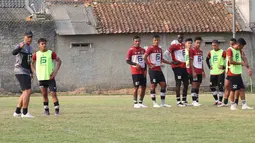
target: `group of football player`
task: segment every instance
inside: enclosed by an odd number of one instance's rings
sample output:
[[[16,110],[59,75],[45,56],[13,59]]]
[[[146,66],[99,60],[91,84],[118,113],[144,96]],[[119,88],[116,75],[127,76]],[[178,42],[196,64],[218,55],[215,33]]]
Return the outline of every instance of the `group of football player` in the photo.
[[[162,49],[159,46],[160,40],[160,36],[154,35],[152,39],[152,45],[147,48],[146,50],[140,46],[141,42],[141,38],[138,36],[133,36],[133,46],[128,51],[126,59],[126,62],[130,65],[134,87],[133,100],[134,98],[134,108],[148,108],[142,103],[146,92],[147,74],[147,65],[151,84],[150,92],[153,103],[153,107],[157,108],[164,107],[170,107],[172,106],[165,103],[165,99],[167,88],[165,77],[161,67],[165,64],[171,65],[175,79],[175,88],[177,104],[178,107],[193,106],[202,106],[199,102],[199,91],[201,83],[206,76],[203,63],[203,49],[200,48],[203,41],[201,37],[190,38],[184,39],[183,35],[179,33],[178,39],[173,41],[168,49],[163,53]],[[230,110],[237,110],[237,106],[240,98],[242,102],[242,109],[254,109],[246,104],[244,85],[241,75],[243,66],[248,69],[248,76],[253,76],[244,53],[242,50],[246,44],[246,41],[242,38],[237,39],[232,38],[229,43],[230,47],[225,51],[220,48],[220,43],[217,39],[212,41],[212,50],[209,51],[205,62],[210,70],[210,87],[214,100],[214,105],[221,107],[228,107],[228,100],[230,100]],[[156,100],[156,88],[159,83],[160,89],[160,94],[161,102],[159,105]],[[192,103],[188,105],[187,96],[189,84],[191,84],[191,91]],[[140,87],[139,98],[138,100],[138,91]],[[182,99],[181,96],[181,88],[182,84]]]

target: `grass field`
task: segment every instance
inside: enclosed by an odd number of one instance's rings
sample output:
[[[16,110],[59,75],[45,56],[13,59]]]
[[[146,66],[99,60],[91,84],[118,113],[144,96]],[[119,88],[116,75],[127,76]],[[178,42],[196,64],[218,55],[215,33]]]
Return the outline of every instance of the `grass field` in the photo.
[[[63,114],[57,117],[53,115],[47,116],[43,115],[42,97],[32,97],[31,102],[30,111],[36,118],[31,119],[13,118],[12,116],[18,97],[0,97],[0,143],[15,142],[26,142],[37,143],[41,142],[50,143],[58,143],[56,142],[67,143],[71,142],[80,143],[123,143],[142,142],[146,143],[151,142],[163,143],[162,142],[170,143],[195,142],[193,143],[206,142],[213,143],[217,142],[228,143],[250,143],[255,142],[254,133],[255,135],[255,110],[245,111],[240,110],[231,112],[229,108],[219,108],[212,105],[212,95],[202,95],[200,99],[203,106],[199,107],[179,107],[153,109],[149,96],[146,97],[145,104],[150,107],[146,109],[132,109],[132,96],[60,96],[61,112]],[[248,102],[251,106],[255,106],[255,96],[248,95]],[[167,103],[175,105],[175,96],[167,96]],[[52,103],[50,110],[54,114]]]

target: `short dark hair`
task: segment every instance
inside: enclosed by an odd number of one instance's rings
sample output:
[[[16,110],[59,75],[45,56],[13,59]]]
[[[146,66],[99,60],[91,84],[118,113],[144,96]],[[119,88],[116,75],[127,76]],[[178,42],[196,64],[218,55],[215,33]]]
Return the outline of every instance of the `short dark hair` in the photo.
[[[137,35],[133,37],[133,40],[138,39],[140,39],[140,36]]]
[[[236,43],[238,41],[234,38],[232,38],[229,40]]]
[[[184,37],[184,35],[185,34],[181,33],[176,36],[178,37]]]
[[[192,38],[189,38],[185,39],[185,42],[190,42],[188,41],[193,42]]]
[[[213,40],[212,43],[219,44],[221,43],[217,40]]]
[[[237,41],[238,44],[245,46],[246,45],[246,41],[242,38],[239,38]]]
[[[38,40],[38,44],[42,43],[40,42],[45,42],[46,44],[47,40],[45,38],[41,38]]]
[[[198,40],[202,41],[202,38],[200,37],[195,37],[194,41],[197,41]]]
[[[159,39],[161,37],[158,35],[154,35],[153,38]]]

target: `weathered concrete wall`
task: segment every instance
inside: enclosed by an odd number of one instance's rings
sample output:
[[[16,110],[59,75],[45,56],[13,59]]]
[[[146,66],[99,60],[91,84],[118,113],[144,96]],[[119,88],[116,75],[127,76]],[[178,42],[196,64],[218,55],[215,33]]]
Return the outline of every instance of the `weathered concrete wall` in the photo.
[[[132,40],[133,34],[121,35],[102,35],[80,36],[57,36],[57,47],[56,49],[57,53],[62,60],[63,64],[59,73],[57,77],[57,82],[60,90],[72,90],[76,88],[82,87],[86,87],[91,90],[100,89],[110,89],[128,87],[132,87],[132,81],[129,66],[126,64],[125,59],[128,48],[132,45]],[[224,40],[226,41],[220,45],[224,49],[228,49],[228,42],[232,35],[231,33],[211,33],[209,34],[186,34],[185,37],[189,37],[202,36],[206,41],[210,41],[214,39]],[[251,47],[254,45],[254,38],[248,33],[239,33],[236,37],[242,37],[246,39],[248,44],[244,51],[245,51],[250,63],[253,65],[253,59],[254,51],[255,47]],[[163,49],[169,48],[170,42],[176,38],[176,34],[160,34],[161,38],[161,45]],[[167,65],[164,69],[165,76],[167,77],[168,85],[173,87],[175,84],[173,73],[171,68]],[[91,48],[83,49],[71,48],[70,44],[71,42],[90,43],[92,44]],[[151,39],[152,35],[149,34],[145,35],[140,35],[142,39],[142,46],[149,46],[151,43]],[[209,86],[209,72],[207,66],[205,65],[207,76],[203,83],[203,86]],[[206,56],[209,50],[211,50],[211,45],[203,45],[204,56]],[[244,74],[243,77],[246,84],[249,84],[247,74]],[[243,72],[246,73],[246,70]]]
[[[18,43],[22,42],[24,33],[27,30],[32,30],[35,36],[34,37],[32,45],[34,51],[37,50],[37,40],[42,37],[44,37],[50,40],[48,44],[49,47],[55,47],[55,40],[54,23],[52,22],[45,22],[41,23],[29,22],[30,23],[18,21],[20,22],[9,22],[1,21],[0,24],[0,89],[13,92],[17,92],[21,90],[18,83],[15,77],[13,72],[14,68],[15,56],[12,55],[12,51]],[[33,80],[33,88],[38,90],[37,81]]]

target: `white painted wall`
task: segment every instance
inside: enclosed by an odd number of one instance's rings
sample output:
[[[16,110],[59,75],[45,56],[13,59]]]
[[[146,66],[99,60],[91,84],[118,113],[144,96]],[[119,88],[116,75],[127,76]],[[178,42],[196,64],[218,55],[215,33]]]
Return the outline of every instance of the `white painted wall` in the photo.
[[[236,7],[240,10],[241,14],[243,17],[246,23],[249,24],[251,21],[251,7],[254,6],[249,4],[252,3],[252,2],[253,1],[253,3],[255,3],[254,0],[242,0],[236,0]]]

